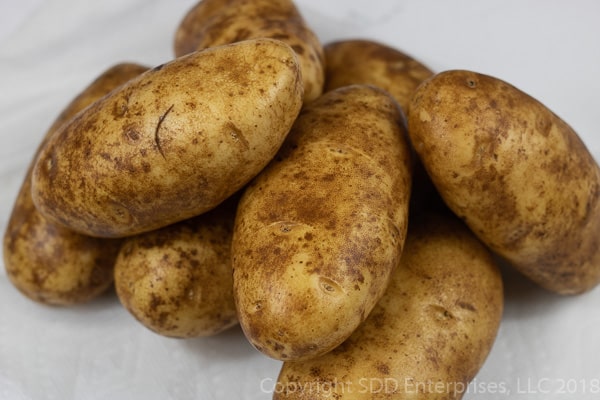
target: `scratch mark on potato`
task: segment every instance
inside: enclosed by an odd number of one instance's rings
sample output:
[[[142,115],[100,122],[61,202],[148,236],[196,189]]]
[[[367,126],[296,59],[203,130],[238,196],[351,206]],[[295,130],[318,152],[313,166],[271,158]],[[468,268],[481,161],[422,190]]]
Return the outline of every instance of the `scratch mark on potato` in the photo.
[[[162,124],[167,116],[172,110],[174,106],[174,104],[172,104],[165,112],[165,113],[160,116],[158,122],[156,126],[154,138],[157,148],[159,152],[163,157],[164,158],[166,158],[160,143],[159,132],[162,125]]]
[[[249,143],[247,139],[245,137],[242,132],[236,125],[231,122],[228,122],[225,126],[225,128],[233,139],[234,140],[239,143],[245,148],[243,149],[249,149]]]

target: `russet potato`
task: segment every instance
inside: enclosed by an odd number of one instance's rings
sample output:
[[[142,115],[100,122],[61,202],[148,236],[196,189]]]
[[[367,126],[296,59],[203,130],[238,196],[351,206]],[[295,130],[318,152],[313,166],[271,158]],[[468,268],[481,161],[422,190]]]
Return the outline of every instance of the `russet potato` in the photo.
[[[292,0],[201,0],[187,13],[177,28],[174,46],[176,56],[181,56],[197,50],[254,38],[270,38],[280,40],[291,46],[297,54],[304,87],[304,99],[307,103],[317,98],[323,92],[324,78],[324,56],[322,46],[318,38],[308,25]]]
[[[341,345],[325,355],[310,360],[284,363],[274,390],[274,400],[293,399],[382,400],[386,399],[437,400],[460,399],[489,354],[497,334],[503,310],[503,286],[500,273],[489,252],[467,228],[452,215],[432,214],[411,219],[407,237],[401,260],[384,295],[363,324]]]
[[[367,316],[383,293],[400,256],[405,237],[411,181],[411,156],[406,136],[403,116],[396,102],[382,90],[373,87],[356,85],[338,89],[327,93],[304,108],[277,157],[246,189],[238,207],[232,247],[234,274],[234,294],[241,326],[251,343],[268,356],[282,360],[295,360],[311,358],[331,350],[345,340]]]
[[[262,170],[274,156],[283,142],[302,106],[302,84],[296,55],[288,45],[272,39],[255,39],[191,53],[148,71],[92,105],[58,130],[42,149],[35,165],[32,178],[32,195],[36,207],[49,219],[84,234],[101,237],[124,237],[156,229],[209,211],[237,191]]]
[[[600,283],[600,169],[585,145],[573,129],[540,102],[513,86],[497,78],[469,71],[455,70],[441,73],[422,84],[411,101],[409,116],[409,133],[416,151],[438,191],[446,203],[473,231],[486,245],[510,262],[514,267],[546,289],[563,294],[577,294],[588,290]]]
[[[31,177],[33,165],[32,161],[17,197],[4,235],[3,254],[7,275],[13,284],[26,296],[41,303],[56,305],[71,305],[89,300],[100,294],[113,283],[113,265],[121,241],[85,236],[51,222],[38,212],[34,205],[31,194]],[[147,68],[136,64],[122,63],[108,69],[80,93],[62,112],[48,130],[39,147],[40,150],[57,130],[82,110],[113,90],[144,72]]]
[[[409,102],[418,85],[434,74],[430,69],[412,57],[392,47],[376,41],[361,39],[350,39],[331,42],[324,46],[326,72],[325,91],[354,84],[370,84],[381,88],[389,92],[401,106],[403,112],[407,113]]]
[[[231,241],[237,197],[227,200],[215,209],[199,216],[153,231],[123,239],[123,245],[115,263],[115,288],[121,303],[136,319],[149,329],[163,336],[185,338],[216,335],[237,323],[233,292],[231,261]]]

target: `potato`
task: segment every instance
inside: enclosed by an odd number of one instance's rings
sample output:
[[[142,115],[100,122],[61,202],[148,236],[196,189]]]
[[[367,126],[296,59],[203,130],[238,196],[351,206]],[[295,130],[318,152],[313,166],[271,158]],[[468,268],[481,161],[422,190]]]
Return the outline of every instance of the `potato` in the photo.
[[[43,148],[35,166],[32,179],[32,197],[38,209],[51,220],[88,235],[103,237],[124,237],[156,229],[198,215],[215,207],[242,187],[263,169],[274,156],[288,133],[302,105],[302,86],[295,54],[290,47],[281,42],[269,39],[259,39],[237,43],[190,54],[148,71],[90,107],[60,129]]]
[[[274,388],[274,399],[428,399],[460,399],[485,360],[493,344],[500,324],[503,307],[503,293],[501,276],[489,252],[461,222],[447,215],[432,214],[416,220],[412,218],[400,264],[394,273],[387,291],[364,323],[339,347],[318,358],[297,362],[285,362]]]
[[[118,297],[125,308],[146,327],[159,334],[170,337],[185,338],[215,335],[236,324],[237,320],[234,301],[231,262],[231,242],[236,202],[230,199],[210,212],[160,229],[124,239],[124,243],[115,264],[115,285]]]
[[[342,40],[330,43],[324,47],[326,72],[325,85],[325,91],[329,91],[337,88],[354,84],[369,84],[377,86],[389,92],[398,102],[405,113],[407,112],[410,99],[419,84],[433,75],[432,71],[424,65],[403,52],[379,42],[368,40],[353,39],[355,40]]]
[[[87,301],[101,293],[113,283],[113,266],[120,242],[116,240],[99,239],[81,235],[63,227],[57,226],[41,215],[34,206],[31,195],[31,176],[33,165],[33,159],[16,199],[4,236],[3,254],[7,275],[16,288],[29,298],[39,302],[54,305],[70,305]],[[47,132],[40,145],[38,151],[62,125],[86,107],[122,84],[144,72],[147,68],[133,64],[123,63],[114,66],[103,73],[74,99],[57,118]]]
[[[249,340],[256,348],[272,358],[283,360],[305,359],[323,354],[343,342],[367,316],[388,285],[391,272],[398,262],[405,237],[411,181],[411,159],[401,112],[396,102],[382,90],[367,86],[352,86],[329,92],[307,106],[302,112],[278,156],[245,191],[238,208],[232,246],[234,274],[234,294],[241,326]]]
[[[296,7],[293,1],[289,0],[202,0],[189,10],[177,28],[174,46],[176,56],[182,56],[193,51],[248,39],[265,37],[280,40],[291,46],[298,56],[304,87],[304,101],[313,101],[322,93],[324,82],[324,58],[322,45],[315,34],[309,27]]]
[[[446,71],[425,82],[417,91],[410,105],[409,132],[415,148],[434,184],[449,207],[460,216],[482,241],[531,279],[548,290],[563,294],[574,294],[586,291],[597,285],[600,280],[600,169],[574,130],[541,103],[513,86],[496,78],[468,71]]]

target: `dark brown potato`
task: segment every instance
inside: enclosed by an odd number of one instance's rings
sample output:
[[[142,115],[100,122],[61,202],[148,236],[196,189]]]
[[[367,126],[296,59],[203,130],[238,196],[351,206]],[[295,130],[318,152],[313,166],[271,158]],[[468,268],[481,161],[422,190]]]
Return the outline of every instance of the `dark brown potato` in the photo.
[[[303,80],[305,101],[312,101],[322,93],[324,81],[324,58],[322,46],[317,37],[307,24],[293,2],[289,0],[201,0],[186,15],[178,27],[175,35],[174,50],[177,57],[202,49],[254,38],[270,38],[283,41],[294,49],[298,57]]]
[[[216,335],[237,323],[236,310],[233,295],[233,283],[231,263],[231,241],[237,201],[236,196],[210,212],[197,217],[168,226],[161,229],[125,239],[115,265],[115,285],[118,297],[126,309],[146,327],[159,334],[170,337],[185,338]]]
[[[298,360],[317,356],[331,350],[345,340],[368,315],[387,287],[391,273],[399,260],[406,232],[411,181],[411,157],[401,112],[396,102],[385,92],[374,87],[357,85],[338,89],[325,94],[304,108],[278,156],[247,188],[238,207],[232,247],[234,274],[234,293],[241,326],[251,343],[268,356],[282,360]]]
[[[84,302],[93,298],[109,287],[113,280],[113,267],[120,241],[93,238],[79,234],[50,222],[38,212],[33,203],[31,195],[31,176],[33,165],[32,161],[16,200],[4,237],[4,260],[8,277],[17,288],[28,297],[38,302],[55,305],[67,305]],[[117,64],[102,74],[76,97],[63,111],[48,130],[40,145],[36,154],[59,128],[79,112],[114,89],[148,69],[137,64]]]
[[[395,271],[385,294],[363,324],[341,345],[323,356],[310,360],[284,363],[275,387],[274,400],[293,399],[382,400],[386,399],[407,400],[457,400],[462,398],[469,384],[484,363],[496,338],[503,310],[503,288],[501,276],[489,252],[461,222],[449,215],[431,214],[411,219],[410,226],[400,264]]]
[[[416,151],[438,191],[448,206],[461,217],[480,239],[524,274],[546,289],[563,294],[575,294],[590,290],[600,282],[600,168],[574,130],[541,103],[508,83],[493,77],[468,71],[446,71],[420,85],[411,103],[409,117],[409,133]]]
[[[394,48],[375,41],[355,39],[356,40],[343,40],[330,43],[324,47],[326,72],[325,85],[325,91],[329,91],[337,88],[354,84],[369,84],[377,86],[389,92],[398,102],[405,113],[407,112],[410,99],[419,84],[434,74],[430,69],[410,56]]]

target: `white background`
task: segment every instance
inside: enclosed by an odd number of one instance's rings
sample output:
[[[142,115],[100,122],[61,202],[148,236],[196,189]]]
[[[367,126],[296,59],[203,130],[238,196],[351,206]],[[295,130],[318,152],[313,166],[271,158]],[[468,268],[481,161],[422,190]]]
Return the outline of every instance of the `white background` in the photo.
[[[188,340],[167,339],[150,332],[128,315],[112,292],[89,304],[70,308],[53,308],[33,303],[14,290],[0,267],[0,399],[158,399],[268,399],[281,364],[254,351],[237,328],[217,337]],[[470,69],[500,77],[538,98],[573,126],[598,160],[600,156],[600,23],[600,3],[594,0],[550,1],[521,1],[347,0],[343,1],[297,0],[299,8],[323,42],[342,38],[359,37],[379,40],[405,51],[437,71],[455,68]],[[172,58],[172,41],[177,25],[194,0],[118,0],[98,1],[54,0],[0,0],[0,230],[4,231],[16,195],[32,155],[48,126],[74,95],[108,67],[123,60],[156,65]],[[577,297],[561,297],[544,292],[510,271],[506,272],[506,302],[505,313],[495,347],[464,399],[598,399],[600,372],[600,288]],[[492,392],[505,388],[511,396]]]

